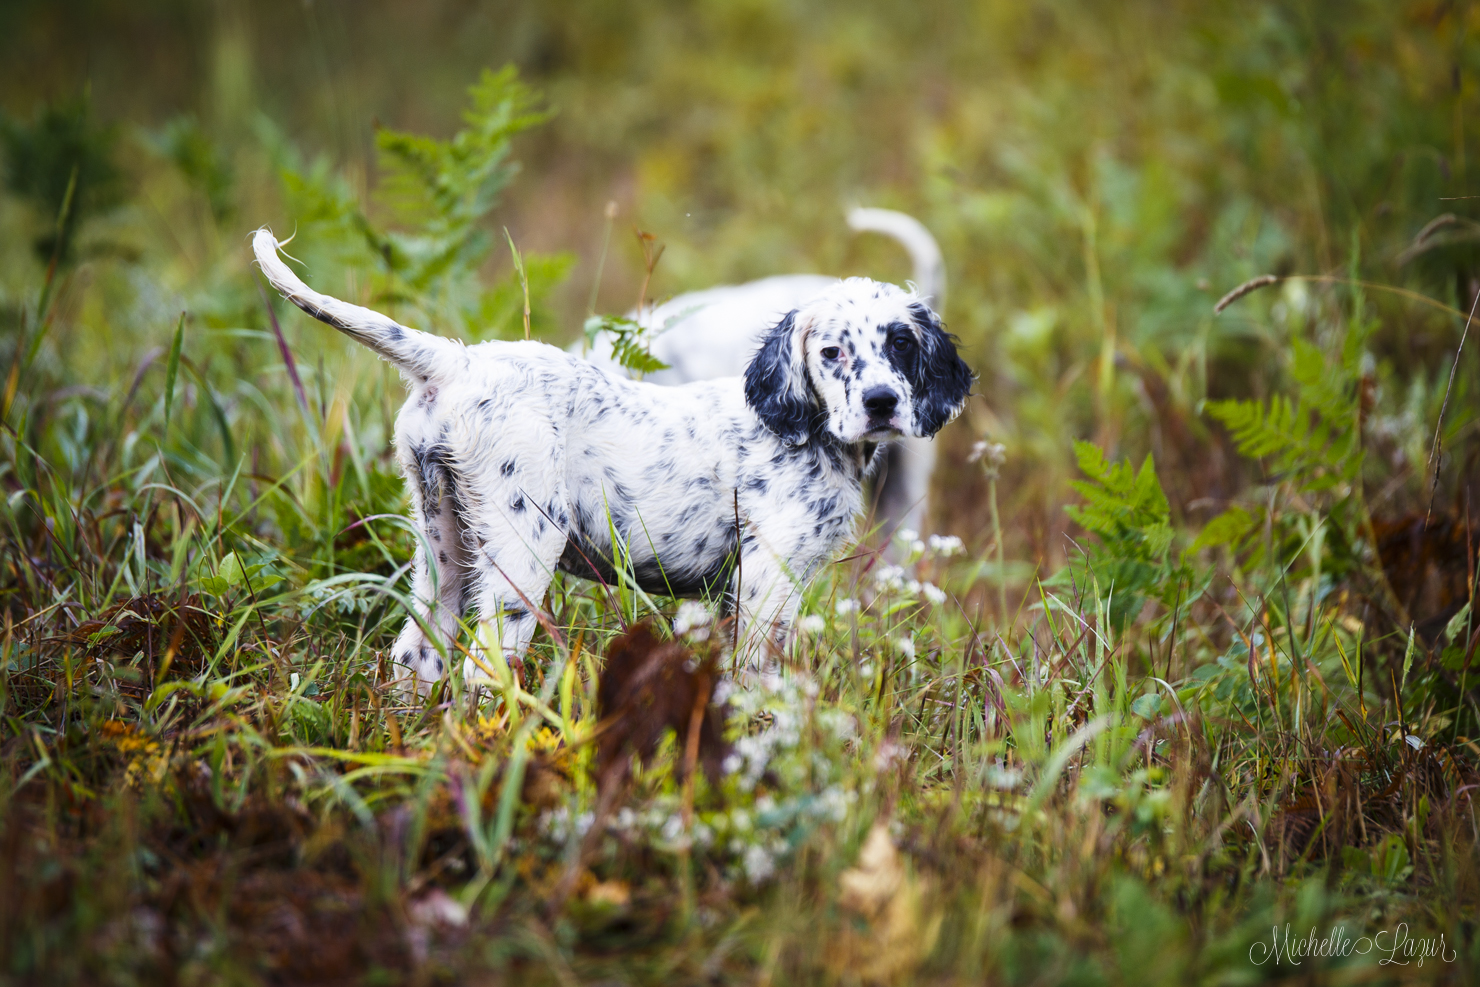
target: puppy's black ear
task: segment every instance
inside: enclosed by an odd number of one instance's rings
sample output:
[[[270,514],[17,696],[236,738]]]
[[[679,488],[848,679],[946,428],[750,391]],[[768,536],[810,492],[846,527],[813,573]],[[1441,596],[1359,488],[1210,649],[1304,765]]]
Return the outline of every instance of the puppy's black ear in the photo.
[[[974,382],[974,375],[957,353],[957,338],[946,333],[937,315],[923,303],[910,304],[912,319],[919,331],[920,353],[914,367],[911,381],[917,434],[932,437],[960,412]]]
[[[812,436],[818,409],[807,378],[801,336],[795,325],[797,311],[793,310],[769,331],[745,371],[745,398],[767,428],[789,445],[802,445]]]

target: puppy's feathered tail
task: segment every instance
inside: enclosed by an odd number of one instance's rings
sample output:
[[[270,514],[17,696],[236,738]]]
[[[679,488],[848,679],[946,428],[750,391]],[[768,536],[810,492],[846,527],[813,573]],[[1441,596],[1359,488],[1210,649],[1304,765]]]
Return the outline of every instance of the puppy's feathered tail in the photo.
[[[253,235],[252,244],[257,261],[271,284],[288,300],[313,317],[337,329],[369,348],[408,375],[424,380],[434,377],[456,359],[462,347],[460,343],[403,326],[383,314],[317,292],[307,286],[278,256],[279,243],[268,229],[262,228]]]

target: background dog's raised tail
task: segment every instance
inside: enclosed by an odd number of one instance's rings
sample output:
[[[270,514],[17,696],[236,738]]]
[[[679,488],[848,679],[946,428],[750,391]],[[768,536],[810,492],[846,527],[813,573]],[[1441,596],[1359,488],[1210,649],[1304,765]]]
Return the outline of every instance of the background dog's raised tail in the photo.
[[[942,253],[936,239],[919,220],[901,212],[878,208],[856,207],[847,213],[847,224],[855,231],[879,232],[898,241],[910,255],[913,267],[913,280],[919,294],[937,311],[944,310],[946,289],[946,272]]]
[[[325,295],[308,287],[279,257],[279,243],[269,229],[263,228],[253,233],[252,246],[258,263],[272,286],[288,300],[311,316],[339,330],[372,350],[402,371],[420,379],[429,379],[453,357],[452,347],[462,348],[454,341],[402,326],[384,314]]]

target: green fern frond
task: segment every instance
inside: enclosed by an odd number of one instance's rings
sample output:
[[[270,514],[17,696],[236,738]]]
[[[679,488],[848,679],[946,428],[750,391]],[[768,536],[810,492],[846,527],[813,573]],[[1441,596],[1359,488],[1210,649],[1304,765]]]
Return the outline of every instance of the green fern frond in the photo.
[[[1167,556],[1174,537],[1167,500],[1156,475],[1153,459],[1149,454],[1138,471],[1127,461],[1110,463],[1098,447],[1088,442],[1075,442],[1075,454],[1081,469],[1088,479],[1070,483],[1085,502],[1066,508],[1070,518],[1096,536],[1081,559],[1071,563],[1069,573],[1083,584],[1096,583],[1110,596],[1110,622],[1117,631],[1139,610],[1147,596],[1166,597],[1174,592],[1188,572],[1184,565],[1171,565]]]

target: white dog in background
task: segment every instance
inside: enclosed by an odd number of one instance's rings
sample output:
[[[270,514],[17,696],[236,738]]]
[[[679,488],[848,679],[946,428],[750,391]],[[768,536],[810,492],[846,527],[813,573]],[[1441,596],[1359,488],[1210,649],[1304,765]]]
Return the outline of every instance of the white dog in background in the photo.
[[[774,276],[739,285],[718,287],[682,294],[660,305],[631,314],[653,336],[650,352],[669,368],[644,375],[644,380],[669,386],[741,374],[768,332],[784,315],[838,283],[839,279],[822,275],[798,274]],[[907,435],[886,445],[874,481],[872,521],[887,538],[899,529],[923,530],[928,506],[929,485],[937,453],[930,437]],[[912,259],[914,287],[919,297],[937,312],[944,309],[947,276],[940,248],[931,233],[917,219],[896,211],[873,208],[853,208],[846,219],[855,231],[883,233],[901,243]],[[585,353],[590,359],[622,375],[628,372],[613,359],[611,341],[601,336]],[[571,351],[581,352],[579,342]]]
[[[498,648],[509,661],[522,656],[537,626],[535,613],[556,570],[615,582],[620,566],[645,590],[666,595],[719,597],[751,643],[784,636],[798,605],[800,587],[851,537],[880,443],[903,435],[930,437],[960,411],[974,379],[932,310],[913,292],[861,278],[837,281],[775,322],[740,376],[668,387],[634,381],[554,347],[530,341],[466,344],[401,326],[387,316],[311,290],[278,257],[278,241],[264,228],[252,238],[256,259],[273,287],[304,311],[367,346],[400,370],[410,392],[396,420],[395,445],[420,534],[411,579],[414,609],[391,653],[401,675],[422,690],[446,672],[443,657],[470,609],[498,635],[474,648]],[[472,657],[463,667],[470,680],[484,675]]]

